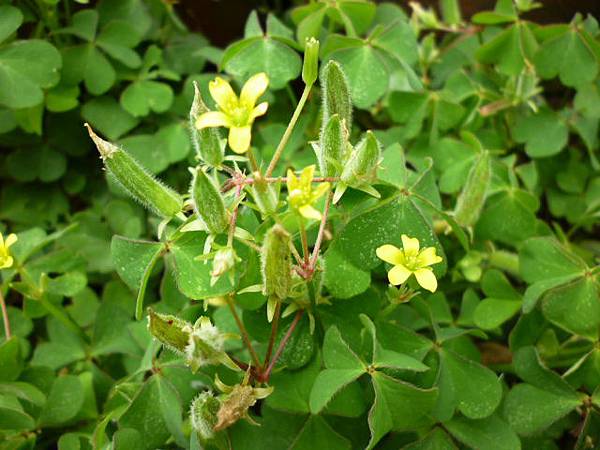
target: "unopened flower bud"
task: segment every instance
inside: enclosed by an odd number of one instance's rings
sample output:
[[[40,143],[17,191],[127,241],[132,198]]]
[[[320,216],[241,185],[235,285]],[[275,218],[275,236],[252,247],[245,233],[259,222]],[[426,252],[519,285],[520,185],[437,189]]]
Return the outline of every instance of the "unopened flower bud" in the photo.
[[[148,311],[148,326],[150,333],[164,345],[174,351],[181,354],[185,351],[187,345],[191,334],[192,328],[190,323],[175,316],[163,314],[155,312],[150,308]]]
[[[290,236],[288,232],[280,225],[275,225],[266,233],[263,244],[261,255],[261,264],[263,284],[263,294],[269,297],[274,297],[280,300],[287,298],[290,289],[291,279]]]
[[[191,425],[202,440],[210,440],[215,436],[215,432],[214,428],[218,420],[217,415],[221,407],[221,401],[210,392],[206,391],[198,395],[192,402],[190,410]]]
[[[277,210],[278,202],[278,194],[273,185],[269,183],[255,173],[255,181],[251,190],[254,201],[260,211],[263,215],[267,216],[273,213]]]
[[[345,124],[349,132],[351,131],[352,121],[352,106],[350,93],[346,77],[341,67],[337,62],[330,60],[325,66],[321,75],[321,83],[323,95],[323,122],[324,126],[328,123],[331,116],[338,114],[340,118]]]
[[[319,52],[319,41],[313,37],[311,37],[306,39],[304,54],[304,62],[302,72],[302,79],[306,85],[312,85],[316,80],[318,76]]]
[[[214,234],[218,234],[224,231],[229,224],[228,215],[225,209],[223,198],[218,188],[214,183],[201,168],[196,168],[192,183],[191,190],[195,213],[204,221],[210,233]]]
[[[198,158],[208,165],[215,167],[220,167],[224,157],[224,145],[221,144],[221,137],[217,128],[205,128],[198,130],[195,124],[199,116],[209,111],[202,99],[198,85],[194,81],[194,99],[189,114],[191,138]]]
[[[341,176],[342,182],[350,186],[358,186],[373,181],[380,158],[381,151],[380,146],[375,136],[371,131],[367,131],[366,136],[363,140],[358,143],[345,166]]]
[[[92,139],[96,145],[105,166],[107,170],[122,187],[135,199],[163,218],[170,218],[182,210],[183,201],[180,195],[157,180],[137,161],[127,152],[111,143],[97,136],[89,125],[85,124]]]
[[[235,252],[232,247],[225,247],[227,248],[220,249],[216,252],[213,261],[213,269],[211,273],[211,285],[214,285],[219,278],[219,277],[228,272],[235,266],[237,259]]]

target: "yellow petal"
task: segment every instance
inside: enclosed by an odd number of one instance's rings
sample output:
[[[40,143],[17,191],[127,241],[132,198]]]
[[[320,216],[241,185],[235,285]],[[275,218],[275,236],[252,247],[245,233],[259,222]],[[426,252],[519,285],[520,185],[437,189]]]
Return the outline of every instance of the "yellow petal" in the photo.
[[[301,206],[298,210],[302,216],[308,219],[320,220],[322,216],[320,212],[310,205],[303,205],[305,206]]]
[[[403,264],[404,260],[404,256],[402,251],[396,247],[390,244],[386,244],[381,246],[376,249],[376,253],[377,257],[388,263],[394,265]]]
[[[8,235],[4,244],[6,248],[7,248],[13,245],[18,239],[17,235],[13,233],[12,233]]]
[[[251,137],[251,126],[246,126],[244,127],[231,127],[228,138],[229,145],[233,151],[240,154],[245,152],[249,149],[250,145]]]
[[[8,268],[12,266],[13,264],[13,257],[9,256],[5,256],[7,257],[0,257],[0,269]]]
[[[229,126],[230,123],[228,117],[224,113],[216,111],[210,111],[200,115],[196,120],[195,126],[199,130],[210,127],[214,127]]]
[[[414,254],[416,255],[419,251],[419,240],[415,238],[411,238],[404,234],[402,234],[401,238],[402,240],[403,248],[406,254]]]
[[[237,96],[228,82],[218,76],[217,78],[209,83],[209,90],[211,95],[221,110],[227,113],[237,106],[238,102]]]
[[[442,258],[436,254],[436,247],[427,247],[420,252],[418,256],[418,261],[419,267],[424,267],[432,265],[441,262]]]
[[[268,86],[269,82],[268,76],[263,72],[251,76],[244,85],[241,92],[240,98],[240,102],[248,107],[252,108],[256,103],[258,99],[266,90]]]
[[[392,285],[398,285],[402,284],[409,278],[412,273],[409,269],[402,265],[396,265],[388,272],[388,279]]]
[[[300,175],[300,184],[303,188],[310,187],[313,179],[316,166],[315,165],[312,165],[305,167],[302,171]]]
[[[0,248],[4,248],[4,239],[2,233],[0,233]]]
[[[418,283],[425,289],[431,292],[435,292],[437,288],[437,280],[432,270],[427,268],[423,268],[414,272]]]
[[[286,184],[287,184],[288,193],[290,193],[295,190],[298,189],[298,180],[294,173],[291,169],[287,169],[287,180]]]
[[[268,103],[267,102],[263,102],[254,108],[250,116],[250,117],[252,121],[256,118],[263,115],[267,112],[268,107]]]
[[[312,200],[314,201],[320,198],[321,197],[328,191],[329,187],[329,183],[320,183],[318,187],[312,191]]]

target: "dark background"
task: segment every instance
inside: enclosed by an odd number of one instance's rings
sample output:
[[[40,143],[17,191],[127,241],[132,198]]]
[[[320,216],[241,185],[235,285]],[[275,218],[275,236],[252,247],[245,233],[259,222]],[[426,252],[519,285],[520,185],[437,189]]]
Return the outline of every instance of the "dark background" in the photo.
[[[244,25],[248,15],[254,8],[260,11],[272,11],[280,15],[296,4],[306,4],[302,1],[284,0],[180,0],[175,3],[175,7],[183,21],[189,26],[191,30],[201,32],[215,45],[224,46],[242,37]],[[596,18],[600,17],[600,0],[537,0],[545,6],[524,15],[526,19],[541,23],[569,22],[577,11],[584,14],[590,13]],[[468,18],[476,12],[494,9],[496,0],[460,0],[463,15]],[[438,0],[421,0],[420,3],[426,6],[437,6]],[[407,11],[411,11],[408,5],[409,0],[395,1]]]

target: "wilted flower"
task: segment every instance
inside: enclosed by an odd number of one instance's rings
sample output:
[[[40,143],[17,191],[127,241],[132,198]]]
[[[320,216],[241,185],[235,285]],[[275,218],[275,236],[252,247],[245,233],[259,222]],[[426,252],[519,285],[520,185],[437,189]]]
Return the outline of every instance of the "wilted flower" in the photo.
[[[432,270],[429,266],[441,262],[442,258],[436,254],[436,247],[428,247],[420,250],[419,240],[415,238],[411,238],[404,234],[401,236],[403,249],[399,249],[392,245],[388,244],[378,247],[376,251],[377,256],[384,261],[389,263],[394,266],[388,273],[389,282],[393,285],[399,285],[403,283],[413,274],[420,286],[429,291],[434,293],[437,288],[437,280]]]
[[[195,126],[200,130],[209,127],[225,127],[229,128],[228,144],[237,153],[244,153],[249,149],[251,138],[251,127],[256,118],[266,113],[268,106],[267,101],[256,105],[257,100],[267,89],[269,82],[266,73],[262,72],[252,76],[244,85],[239,98],[227,81],[219,77],[209,83],[209,90],[220,111],[209,111],[198,116]]]

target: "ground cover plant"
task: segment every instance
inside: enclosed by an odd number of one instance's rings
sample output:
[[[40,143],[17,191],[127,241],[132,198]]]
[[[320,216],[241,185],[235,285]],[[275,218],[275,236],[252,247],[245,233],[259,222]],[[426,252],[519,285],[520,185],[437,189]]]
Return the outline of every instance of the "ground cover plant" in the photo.
[[[596,18],[578,14],[568,23],[541,25],[528,21],[528,13],[541,5],[529,0],[499,0],[494,9],[463,19],[457,0],[441,0],[438,9],[355,0],[299,2],[280,15],[263,9],[249,15],[241,38],[220,49],[186,27],[169,0],[102,0],[93,6],[84,1],[0,1],[0,262],[0,449],[45,448],[188,449],[594,449],[600,445],[600,317],[599,270],[600,164],[598,160],[600,29]]]

